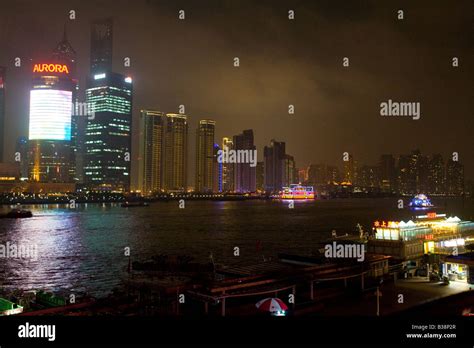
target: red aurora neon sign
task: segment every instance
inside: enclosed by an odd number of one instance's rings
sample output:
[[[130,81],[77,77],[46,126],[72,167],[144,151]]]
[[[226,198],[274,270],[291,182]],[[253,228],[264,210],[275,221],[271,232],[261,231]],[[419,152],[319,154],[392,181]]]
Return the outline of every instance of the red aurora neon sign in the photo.
[[[69,74],[69,70],[67,66],[68,65],[60,64],[35,64],[33,70],[34,73],[45,73],[43,72],[50,73],[64,73]]]

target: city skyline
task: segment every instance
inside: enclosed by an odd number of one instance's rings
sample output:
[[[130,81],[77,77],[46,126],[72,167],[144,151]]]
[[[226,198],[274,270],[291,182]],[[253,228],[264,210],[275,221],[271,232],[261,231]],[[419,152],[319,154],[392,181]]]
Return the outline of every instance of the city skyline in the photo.
[[[474,1],[386,0],[95,0],[22,0],[0,3],[0,275],[0,316],[5,318],[1,336],[7,344],[114,342],[135,346],[146,340],[180,343],[215,342],[296,344],[301,341],[358,344],[422,343],[465,344],[471,337],[467,323],[474,312],[474,149],[472,145],[474,100],[472,93],[474,62],[472,17]],[[308,330],[300,323],[306,322],[320,331]]]
[[[433,58],[425,68],[433,72],[431,79],[438,75],[436,83],[425,84],[426,78],[416,72],[419,61],[412,58],[412,43],[406,34],[394,28],[397,7],[386,4],[377,8],[369,1],[363,14],[357,7],[345,4],[332,5],[328,4],[295,6],[296,21],[288,23],[287,6],[277,1],[272,11],[266,3],[251,6],[247,3],[236,9],[230,4],[209,4],[209,8],[220,9],[230,15],[229,25],[211,17],[208,28],[196,25],[193,17],[208,15],[187,2],[182,3],[187,15],[184,21],[178,20],[178,9],[168,4],[151,1],[139,3],[125,16],[123,10],[107,7],[107,2],[100,3],[96,12],[88,6],[77,5],[77,20],[69,20],[67,9],[60,6],[35,10],[35,21],[25,19],[26,29],[22,31],[12,24],[12,19],[2,17],[5,26],[0,28],[0,42],[5,49],[0,52],[0,65],[7,66],[6,154],[13,154],[17,138],[25,134],[26,109],[24,84],[28,77],[25,65],[19,69],[13,66],[13,58],[19,56],[24,60],[48,53],[61,38],[65,21],[69,39],[77,53],[80,93],[84,93],[89,62],[89,23],[98,18],[97,13],[106,7],[108,15],[114,18],[114,71],[130,74],[136,82],[134,108],[134,139],[133,148],[137,149],[137,124],[140,109],[147,108],[176,112],[180,104],[184,105],[193,127],[199,119],[213,118],[219,126],[216,131],[217,138],[249,128],[254,129],[257,148],[262,149],[272,138],[285,140],[299,167],[319,162],[337,163],[346,150],[365,163],[376,162],[378,155],[374,148],[384,153],[407,153],[413,148],[420,148],[421,152],[449,154],[457,151],[466,168],[466,177],[473,177],[472,149],[467,141],[472,125],[462,126],[473,102],[454,90],[467,87],[469,72],[472,68],[468,61],[467,44],[461,35],[447,35],[433,14],[437,8],[420,11],[420,4],[405,5],[406,23],[413,41],[424,40],[420,53],[430,54]],[[379,103],[388,99],[417,100],[421,101],[421,119],[417,121],[380,117]],[[150,25],[141,30],[136,13],[142,14],[148,9],[146,16],[162,18],[168,27],[157,39],[159,49],[154,62],[149,61],[146,48],[130,39],[137,35],[149,38],[156,34]],[[254,39],[244,27],[240,37],[231,27],[238,15],[252,8],[256,14],[250,21],[250,28],[263,23],[258,35]],[[380,79],[373,79],[375,71],[389,81],[399,81],[404,90],[395,89],[382,93],[378,92]],[[323,37],[330,18],[343,26],[333,36],[337,44],[333,49]],[[393,40],[379,53],[364,37],[369,33],[379,39],[385,35]],[[363,44],[365,53],[353,47],[345,32],[350,22],[359,30],[355,41]],[[225,44],[218,52],[205,41],[219,41],[219,35],[236,38],[235,45]],[[451,8],[459,20],[452,24],[453,32],[463,32],[468,24],[457,8]],[[276,43],[268,37],[277,24],[285,29],[285,35]],[[192,60],[182,58],[190,49],[200,52],[206,49],[212,58],[209,62],[201,55],[194,55]],[[307,50],[295,33],[317,40],[315,47]],[[176,38],[185,36],[195,28],[196,43],[178,43]],[[404,47],[407,56],[394,60],[389,55],[394,47]],[[315,59],[316,66],[308,67],[306,59],[293,57],[296,52]],[[309,12],[321,20],[317,31],[307,18]],[[447,114],[455,132],[448,132],[442,127]],[[416,15],[428,22],[425,29],[411,19]],[[451,67],[451,59],[455,54],[461,63],[458,68]],[[438,42],[452,42],[443,52],[439,52]],[[222,34],[216,35],[210,28],[222,24]],[[123,67],[123,57],[131,57],[131,68]],[[196,88],[196,81],[206,80],[208,88]],[[350,67],[343,68],[342,58],[350,57]],[[439,88],[443,88],[444,102],[439,106]],[[372,26],[381,24],[380,34],[373,34]],[[251,55],[245,52],[260,46],[265,47]],[[5,8],[25,8],[20,4],[7,4]],[[233,58],[240,57],[240,66],[236,69]],[[290,103],[296,109],[294,114],[287,113]],[[189,153],[194,154],[194,141],[190,142]],[[24,42],[20,47],[10,45],[15,41]],[[251,86],[263,87],[255,94]],[[361,88],[366,91],[364,95],[354,93]],[[216,72],[227,77],[218,81]],[[265,64],[272,57],[276,59],[274,64]],[[347,49],[344,53],[339,46],[343,43]],[[189,161],[192,173],[195,161]],[[410,84],[417,87],[418,93],[410,88]],[[341,18],[340,12],[353,21]],[[263,153],[259,152],[259,161],[263,160]],[[455,16],[446,14],[447,21]],[[354,82],[344,79],[347,74]],[[137,169],[134,164],[133,172],[135,178]],[[152,53],[156,48],[148,47]]]

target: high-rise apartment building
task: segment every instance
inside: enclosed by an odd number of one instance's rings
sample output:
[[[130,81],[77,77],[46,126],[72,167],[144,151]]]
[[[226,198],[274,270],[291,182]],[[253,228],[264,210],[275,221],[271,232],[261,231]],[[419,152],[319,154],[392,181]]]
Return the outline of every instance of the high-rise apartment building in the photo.
[[[228,163],[226,162],[222,164],[222,190],[225,192],[230,192],[234,191],[234,171],[235,163]],[[222,141],[222,150],[226,152],[233,150],[234,146],[233,141],[230,137],[224,137]]]
[[[221,150],[218,144],[214,144],[213,151],[214,149],[213,166],[213,188],[212,192],[215,193],[219,193],[223,191],[223,163],[219,162],[218,159],[218,155],[220,150]]]
[[[249,163],[235,163],[234,168],[234,192],[239,193],[247,193],[256,191],[256,166],[254,167]],[[256,151],[256,148],[254,144],[254,137],[253,130],[244,130],[242,134],[234,136],[233,140],[234,146],[234,150],[239,151],[239,150],[250,151]]]
[[[395,192],[397,187],[396,182],[396,175],[395,158],[390,154],[386,154],[381,156],[379,161],[380,175],[380,185],[382,192],[391,193]]]
[[[427,193],[437,195],[445,193],[445,166],[443,158],[441,154],[434,154],[429,158],[428,167],[428,181],[427,185],[428,189]]]
[[[459,161],[455,161],[451,159],[446,163],[446,194],[455,196],[459,196],[464,194],[464,167]]]
[[[5,137],[4,139],[5,133],[5,86],[6,72],[6,68],[0,66],[0,162],[1,164],[4,160],[4,153]]]
[[[214,192],[214,180],[219,178],[214,178],[215,174],[214,162],[218,155],[214,153],[215,121],[211,120],[200,120],[198,126],[196,133],[196,168],[195,187],[195,191],[200,192]]]
[[[272,139],[271,142],[271,146],[264,146],[264,153],[265,187],[265,191],[270,192],[277,192],[281,190],[283,186],[286,186],[285,179],[285,162],[286,156],[285,143],[276,141]]]
[[[107,18],[94,21],[91,24],[91,48],[90,53],[91,73],[92,75],[104,73],[112,72],[113,41],[113,18]]]
[[[286,154],[284,160],[284,165],[283,182],[283,186],[288,187],[292,184],[296,184],[298,183],[295,160],[293,156]]]
[[[164,190],[171,191],[183,192],[187,190],[187,181],[188,153],[187,149],[188,143],[188,129],[187,116],[183,114],[168,113],[166,116],[165,137],[164,172]]]
[[[352,155],[349,155],[348,159],[343,161],[343,181],[347,183],[351,183],[352,185],[356,185],[358,184],[357,171],[357,164]]]
[[[163,191],[164,186],[164,180],[163,176],[164,172],[164,138],[166,122],[166,115],[162,112],[154,110],[141,110],[140,117],[139,144],[138,169],[138,186],[143,195],[149,195]]]
[[[132,78],[116,73],[108,72],[93,75],[89,82],[86,92],[86,102],[91,106],[95,113],[93,119],[88,117],[84,140],[85,153],[84,180],[86,185],[95,190],[122,191],[128,191],[130,187],[131,153],[132,101]]]

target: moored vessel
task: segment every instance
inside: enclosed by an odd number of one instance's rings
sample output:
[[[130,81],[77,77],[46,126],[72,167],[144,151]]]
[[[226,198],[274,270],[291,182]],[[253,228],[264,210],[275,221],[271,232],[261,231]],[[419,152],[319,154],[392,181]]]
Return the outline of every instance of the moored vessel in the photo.
[[[293,184],[288,187],[283,187],[282,191],[280,192],[279,197],[282,199],[314,199],[315,195],[314,190],[312,186],[303,186],[299,184]]]

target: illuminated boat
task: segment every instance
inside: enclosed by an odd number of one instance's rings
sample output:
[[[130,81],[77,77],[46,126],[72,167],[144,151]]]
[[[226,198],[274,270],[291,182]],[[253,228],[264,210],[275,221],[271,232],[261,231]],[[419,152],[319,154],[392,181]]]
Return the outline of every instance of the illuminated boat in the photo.
[[[413,198],[409,204],[410,207],[417,208],[426,208],[433,207],[433,205],[426,195],[422,194],[418,194]]]
[[[314,199],[315,195],[314,190],[312,186],[304,186],[297,184],[293,184],[288,187],[283,187],[283,189],[280,193],[280,198],[283,199]]]

